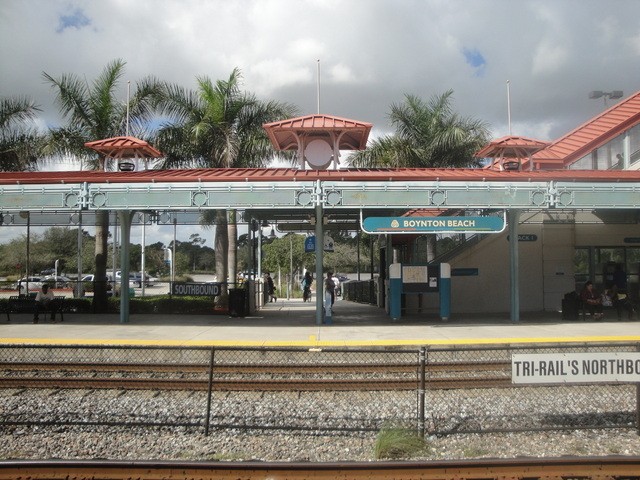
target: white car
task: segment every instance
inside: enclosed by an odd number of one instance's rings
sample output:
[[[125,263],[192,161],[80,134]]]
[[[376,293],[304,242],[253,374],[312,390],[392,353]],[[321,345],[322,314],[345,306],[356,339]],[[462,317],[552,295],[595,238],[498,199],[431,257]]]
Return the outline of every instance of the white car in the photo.
[[[19,280],[16,284],[16,289],[19,290],[20,294],[26,293],[27,283],[28,279],[29,289],[31,291],[33,291],[41,289],[44,280],[41,277],[31,276],[28,277],[24,277]]]
[[[141,289],[142,286],[142,276],[140,272],[129,272],[129,285],[133,284]],[[151,286],[152,280],[147,273],[145,276],[145,286]],[[116,282],[120,283],[121,277],[121,271],[116,271]]]

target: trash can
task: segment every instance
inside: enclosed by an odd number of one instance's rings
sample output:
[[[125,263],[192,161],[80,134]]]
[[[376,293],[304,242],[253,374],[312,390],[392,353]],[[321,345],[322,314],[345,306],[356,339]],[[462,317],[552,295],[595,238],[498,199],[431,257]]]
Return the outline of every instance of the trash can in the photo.
[[[562,310],[562,320],[579,320],[580,298],[577,292],[568,292],[564,297],[561,302]]]
[[[233,317],[246,317],[246,290],[243,288],[237,288],[235,289],[229,289],[229,315]]]

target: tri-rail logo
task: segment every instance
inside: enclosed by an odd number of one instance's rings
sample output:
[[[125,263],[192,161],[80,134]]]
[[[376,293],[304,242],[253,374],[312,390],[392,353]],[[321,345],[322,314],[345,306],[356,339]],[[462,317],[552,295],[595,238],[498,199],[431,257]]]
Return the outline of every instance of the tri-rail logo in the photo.
[[[512,354],[512,383],[518,384],[539,383],[578,383],[609,382],[640,382],[640,352],[600,352],[596,353],[573,353],[533,354]]]

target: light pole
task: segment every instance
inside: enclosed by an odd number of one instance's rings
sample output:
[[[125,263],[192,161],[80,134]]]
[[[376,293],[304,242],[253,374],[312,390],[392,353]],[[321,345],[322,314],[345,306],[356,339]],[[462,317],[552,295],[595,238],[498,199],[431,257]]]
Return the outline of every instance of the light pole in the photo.
[[[289,300],[291,297],[293,286],[293,234],[291,233],[289,234],[290,238],[290,269],[288,291],[287,299]]]
[[[615,90],[610,92],[598,91],[591,91],[589,94],[589,98],[592,99],[603,98],[605,109],[607,106],[607,98],[612,99],[618,99],[623,97],[623,91],[619,90]]]

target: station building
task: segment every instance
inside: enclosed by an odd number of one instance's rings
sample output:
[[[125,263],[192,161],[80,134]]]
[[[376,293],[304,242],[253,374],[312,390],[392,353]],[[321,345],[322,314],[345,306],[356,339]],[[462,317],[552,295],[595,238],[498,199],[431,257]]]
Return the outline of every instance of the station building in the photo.
[[[609,287],[616,264],[620,265],[626,273],[630,294],[635,300],[639,299],[640,251],[640,209],[601,208],[594,202],[592,208],[564,209],[524,209],[520,211],[518,234],[519,305],[521,311],[560,311],[563,295],[575,290],[579,292],[587,280],[591,280],[600,292]],[[594,177],[601,171],[640,171],[640,92],[639,91],[551,143],[519,137],[504,137],[493,142],[477,154],[482,157],[490,156],[487,170],[510,171],[543,171],[566,170],[580,171],[582,176],[590,170]],[[452,270],[452,313],[499,312],[509,311],[510,273],[506,253],[510,241],[509,232],[468,236],[457,248],[435,260],[449,262]],[[397,248],[400,261],[413,262],[415,244],[398,242]],[[628,193],[638,201],[640,192],[636,189]],[[413,299],[414,309],[417,301]]]
[[[265,221],[274,224],[302,222],[313,226],[317,238],[323,238],[325,227],[358,228],[374,216],[437,217],[502,216],[506,228],[496,233],[467,234],[457,248],[433,259],[424,259],[425,234],[380,233],[381,257],[378,283],[378,302],[386,308],[390,264],[447,263],[451,268],[451,314],[509,312],[513,321],[518,320],[518,312],[559,311],[563,296],[591,278],[599,289],[605,287],[616,263],[624,267],[632,296],[638,297],[640,266],[640,91],[551,143],[511,136],[497,140],[477,154],[492,158],[485,169],[339,169],[339,150],[364,149],[371,124],[318,114],[275,123],[268,132],[277,148],[297,150],[301,168],[50,172],[0,172],[0,209],[4,225],[33,225],[39,216],[54,218],[49,225],[89,225],[100,212],[106,212],[119,222],[123,246],[121,258],[123,288],[127,288],[130,229],[141,218],[175,225],[206,210],[234,209],[241,212],[244,222]],[[428,294],[404,295],[405,310],[438,311],[438,298]],[[316,242],[316,277],[322,277],[323,242]],[[121,322],[128,321],[128,295],[121,296]],[[111,148],[117,142],[133,143],[129,137],[100,142],[100,148]],[[322,301],[317,300],[316,321],[321,322]],[[316,163],[316,169],[303,169],[304,162]]]

